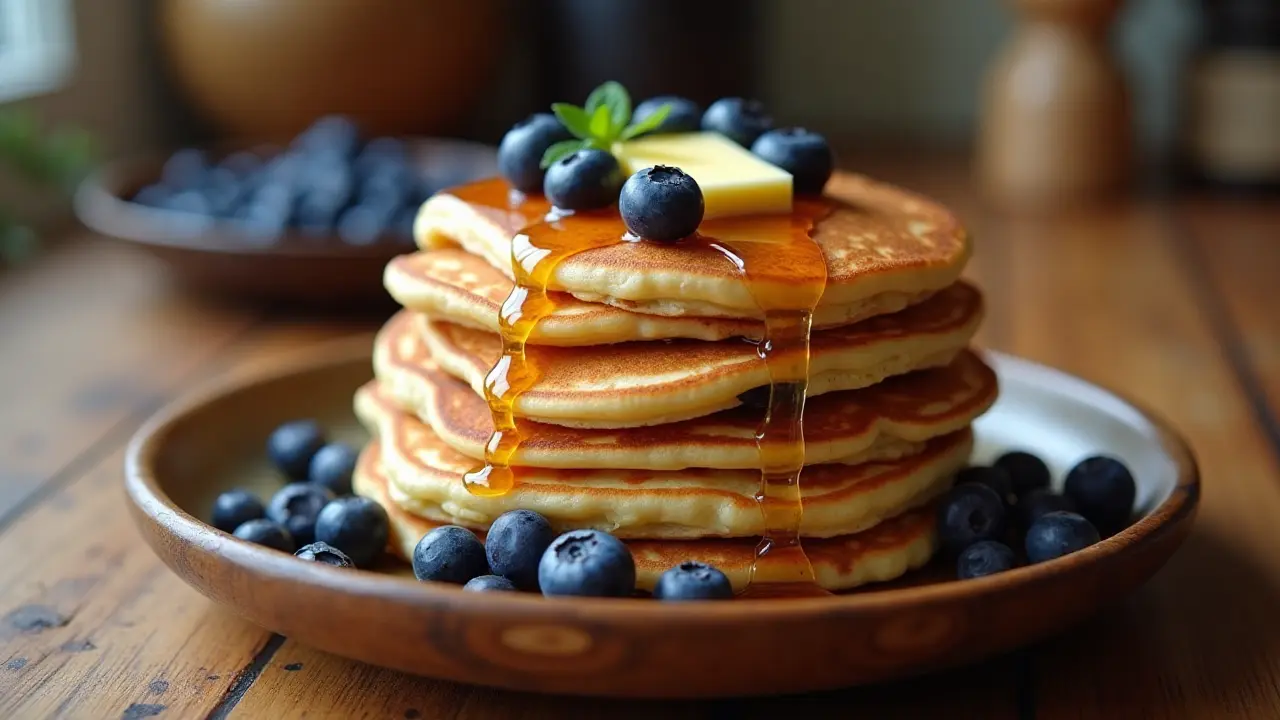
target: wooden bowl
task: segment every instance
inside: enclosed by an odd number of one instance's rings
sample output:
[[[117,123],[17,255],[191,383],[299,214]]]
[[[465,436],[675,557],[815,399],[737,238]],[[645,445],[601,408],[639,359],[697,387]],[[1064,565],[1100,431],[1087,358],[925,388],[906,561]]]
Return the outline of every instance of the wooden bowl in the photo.
[[[395,307],[382,286],[382,270],[391,258],[414,249],[409,239],[388,236],[368,246],[351,246],[335,235],[313,238],[290,232],[270,242],[256,242],[220,221],[167,210],[152,208],[127,201],[138,189],[157,180],[166,157],[144,157],[108,163],[83,181],[74,198],[74,208],[81,222],[94,232],[143,250],[163,261],[183,285],[201,294],[257,305],[282,305],[328,310],[374,307],[379,309]],[[406,141],[414,163],[426,172],[443,170],[459,182],[496,174],[496,149],[486,145],[451,139],[415,139]],[[261,155],[270,155],[269,149],[258,149]]]
[[[1127,461],[1139,482],[1140,520],[1119,534],[1068,557],[972,581],[947,580],[947,567],[922,570],[895,584],[827,598],[671,604],[645,599],[544,598],[535,594],[470,594],[455,586],[416,582],[406,571],[356,571],[321,566],[239,540],[204,523],[214,495],[232,485],[257,484],[265,493],[280,485],[263,460],[265,436],[277,423],[298,416],[316,416],[353,442],[362,439],[350,409],[353,390],[371,377],[367,339],[319,351],[268,374],[226,382],[182,400],[150,420],[131,442],[127,457],[127,488],[140,531],[161,559],[195,589],[263,627],[336,655],[430,677],[524,691],[624,697],[724,697],[813,691],[876,682],[974,662],[1059,632],[1137,588],[1163,565],[1191,529],[1199,497],[1198,471],[1190,450],[1168,425],[1114,394],[1049,368],[995,353],[988,355],[1002,382],[1002,397],[977,424],[976,462],[1012,447],[1034,450],[1047,460],[1057,479],[1084,454],[1109,451]]]

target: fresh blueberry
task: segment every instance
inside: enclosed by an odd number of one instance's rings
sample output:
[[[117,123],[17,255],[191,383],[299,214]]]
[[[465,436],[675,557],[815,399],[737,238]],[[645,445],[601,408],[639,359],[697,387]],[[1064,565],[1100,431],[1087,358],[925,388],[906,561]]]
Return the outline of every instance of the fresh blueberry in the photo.
[[[521,590],[535,591],[539,589],[538,582],[539,564],[543,554],[556,536],[548,521],[536,512],[520,509],[505,512],[494,520],[486,534],[485,547],[488,565],[492,572],[509,579]]]
[[[244,151],[238,151],[228,155],[218,163],[218,167],[230,171],[238,180],[243,180],[255,174],[262,168],[263,162],[255,153]]]
[[[166,206],[170,191],[164,186],[160,184],[154,184],[141,188],[132,198],[132,202],[146,206],[156,208],[161,208]]]
[[[1042,516],[1050,512],[1061,511],[1076,512],[1076,505],[1071,498],[1046,488],[1031,491],[1020,497],[1015,508],[1018,516],[1019,526],[1024,529],[1029,527]]]
[[[704,563],[692,561],[687,561],[665,571],[658,579],[653,594],[656,599],[665,600],[697,600],[730,599],[734,593],[728,577],[720,570]]]
[[[308,482],[328,488],[334,495],[339,497],[352,494],[352,477],[356,466],[358,455],[357,451],[350,446],[343,443],[329,443],[316,452],[309,464]]]
[[[277,427],[268,438],[267,447],[268,458],[291,480],[306,480],[311,460],[317,451],[326,444],[326,438],[318,422],[306,418],[287,422]]]
[[[328,489],[303,482],[295,482],[284,486],[272,496],[266,507],[266,516],[286,529],[300,546],[313,542],[317,518],[323,507],[335,497]]]
[[[354,162],[354,169],[361,177],[367,177],[390,166],[406,166],[408,162],[408,156],[404,143],[399,139],[392,137],[379,137],[370,140],[361,150]]]
[[[340,115],[329,115],[319,118],[314,122],[295,139],[295,146],[309,153],[328,154],[344,157],[351,157],[355,153],[360,141],[360,131],[353,119]]]
[[[356,205],[344,211],[338,220],[336,228],[338,236],[346,243],[353,246],[365,246],[375,244],[383,234],[386,228],[387,214],[384,209],[367,205]]]
[[[1003,500],[1006,505],[1011,505],[1017,501],[1013,491],[1012,482],[1006,471],[1002,468],[994,466],[972,466],[963,469],[957,474],[956,484],[971,483],[976,483],[988,486]]]
[[[215,499],[211,516],[211,525],[225,532],[233,533],[238,526],[248,521],[265,517],[265,509],[261,501],[254,495],[244,490],[237,489],[222,493]]]
[[[414,183],[414,178],[407,168],[380,169],[367,177],[360,186],[358,197],[361,204],[385,208],[390,212],[404,205],[408,200],[408,195]]]
[[[314,542],[301,548],[294,555],[301,559],[342,568],[354,567],[352,560],[340,550],[324,542]]]
[[[295,541],[284,527],[268,519],[255,519],[242,524],[233,533],[235,537],[285,552],[292,553],[295,547]]]
[[[657,127],[645,134],[665,134],[697,131],[700,127],[703,110],[698,104],[691,100],[676,96],[660,96],[648,99],[638,104],[633,111],[632,123],[638,124],[656,112],[664,105],[669,105],[671,110]]]
[[[1055,511],[1043,515],[1028,529],[1025,539],[1025,548],[1028,560],[1032,563],[1037,563],[1058,558],[1083,549],[1100,541],[1099,533],[1092,523],[1079,514],[1062,511]]]
[[[765,132],[773,127],[772,118],[766,114],[763,104],[758,101],[737,97],[730,97],[720,99],[711,104],[701,118],[701,130],[720,133],[742,146],[748,148]]]
[[[335,203],[333,199],[318,195],[309,194],[299,201],[295,218],[297,226],[303,233],[314,236],[327,236],[333,233],[339,214],[345,209],[343,205]]]
[[[420,580],[464,584],[479,576],[491,573],[486,558],[485,547],[473,532],[460,526],[450,525],[435,528],[423,536],[414,548],[412,566],[416,578]]]
[[[658,165],[637,171],[625,182],[619,195],[619,211],[628,230],[640,238],[662,242],[673,242],[693,234],[701,223],[706,208],[701,189],[695,180],[678,168]]]
[[[347,555],[356,566],[362,568],[372,566],[385,550],[390,536],[390,521],[385,509],[375,501],[361,496],[346,496],[331,501],[320,511],[315,524],[315,539],[337,548]]]
[[[462,589],[466,591],[481,592],[494,592],[492,591],[507,592],[519,590],[513,582],[504,577],[496,575],[480,575],[466,582]]]
[[[1017,496],[1021,497],[1034,490],[1048,488],[1051,480],[1050,471],[1045,462],[1035,455],[1024,451],[1010,451],[997,458],[994,464],[1007,472],[1011,480],[1013,491]]]
[[[541,165],[542,156],[550,146],[558,142],[572,139],[572,135],[555,116],[548,113],[539,113],[530,116],[516,124],[506,132],[498,148],[497,163],[499,173],[515,189],[525,193],[537,193],[542,191],[544,183],[544,171]]]
[[[193,148],[186,148],[173,153],[164,163],[161,173],[162,183],[169,188],[176,192],[187,190],[195,190],[203,184],[208,165],[206,154],[201,150]]]
[[[393,235],[399,240],[410,246],[414,246],[414,228],[419,210],[413,206],[404,208],[397,213],[391,224],[390,230]]]
[[[242,189],[236,175],[229,169],[218,167],[210,170],[206,177],[206,182],[203,192],[212,214],[222,217],[231,216],[242,196]]]
[[[1078,512],[1090,521],[1101,533],[1108,534],[1117,532],[1127,526],[1134,508],[1136,493],[1136,483],[1128,468],[1118,459],[1108,456],[1092,456],[1081,461],[1069,471],[1064,482],[1063,492],[1075,502]]]
[[[164,205],[165,209],[188,214],[202,216],[207,216],[211,214],[211,208],[203,194],[196,190],[187,190],[171,194],[165,201]]]
[[[561,596],[628,597],[634,593],[636,578],[635,560],[626,546],[614,536],[598,530],[573,530],[565,533],[556,538],[543,554],[539,566],[539,584],[544,596]]]
[[[555,162],[547,169],[543,186],[544,195],[553,206],[562,210],[586,210],[606,207],[618,201],[620,189],[623,183],[623,175],[619,164],[614,156],[606,151],[595,149],[584,149],[572,153]]]
[[[939,539],[942,546],[948,553],[956,554],[975,542],[999,538],[1004,529],[1006,517],[1005,505],[999,495],[988,486],[976,483],[954,485],[942,499],[939,505],[937,518]]]
[[[792,175],[794,192],[803,195],[816,195],[821,193],[834,169],[834,154],[823,136],[803,128],[792,127],[768,131],[759,136],[751,146],[752,153],[769,163],[781,168]]]
[[[1016,557],[1012,549],[999,541],[985,540],[970,545],[959,554],[957,561],[957,578],[962,579],[976,578],[1010,570],[1016,565]]]

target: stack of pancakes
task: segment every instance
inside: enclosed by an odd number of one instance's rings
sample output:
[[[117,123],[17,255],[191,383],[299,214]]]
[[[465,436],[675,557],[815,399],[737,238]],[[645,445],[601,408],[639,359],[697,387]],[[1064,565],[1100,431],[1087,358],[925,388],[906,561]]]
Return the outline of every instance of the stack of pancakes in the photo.
[[[635,556],[640,589],[651,589],[661,572],[685,560],[701,560],[723,570],[738,591],[746,587],[765,521],[756,496],[761,491],[761,454],[757,439],[770,385],[769,370],[757,349],[766,327],[744,274],[723,255],[649,242],[628,242],[571,255],[556,267],[547,284],[556,309],[533,328],[526,350],[538,380],[514,400],[522,441],[511,460],[517,483],[505,495],[485,496],[468,490],[463,476],[482,467],[494,425],[484,394],[486,376],[502,356],[499,310],[513,290],[512,238],[544,216],[547,207],[532,200],[501,207],[476,201],[477,193],[444,191],[423,204],[415,230],[419,251],[394,259],[385,270],[385,287],[404,308],[383,327],[375,343],[375,379],[356,393],[355,409],[374,437],[362,454],[355,490],[384,504],[393,522],[392,548],[408,557],[421,536],[439,524],[459,524],[482,533],[498,515],[518,507],[539,512],[559,531],[595,527],[625,540]],[[859,176],[837,175],[826,188],[836,205],[811,231],[827,262],[827,286],[813,315],[804,438],[800,535],[818,584],[831,591],[892,579],[928,561],[935,547],[931,502],[949,487],[972,450],[971,422],[995,402],[996,376],[968,346],[983,317],[982,294],[959,278],[971,252],[969,236],[949,211],[926,199]]]

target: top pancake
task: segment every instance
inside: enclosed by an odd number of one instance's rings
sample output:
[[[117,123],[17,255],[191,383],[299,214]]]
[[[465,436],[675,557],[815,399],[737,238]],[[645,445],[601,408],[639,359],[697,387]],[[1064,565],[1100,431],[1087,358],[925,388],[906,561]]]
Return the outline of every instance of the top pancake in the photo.
[[[859,175],[837,173],[828,184],[827,193],[835,208],[815,225],[811,235],[824,254],[828,282],[814,316],[824,325],[837,325],[900,308],[957,281],[972,252],[969,234],[949,211],[928,199]],[[589,302],[598,302],[646,314],[680,317],[760,318],[764,317],[741,270],[721,253],[704,246],[645,242],[624,242],[568,256],[555,268],[547,287]],[[540,197],[516,198],[514,205],[501,190],[502,180],[494,179],[486,186],[464,186],[436,194],[421,207],[415,223],[415,239],[423,250],[459,245],[511,277],[512,239],[526,227],[542,221],[550,206]]]

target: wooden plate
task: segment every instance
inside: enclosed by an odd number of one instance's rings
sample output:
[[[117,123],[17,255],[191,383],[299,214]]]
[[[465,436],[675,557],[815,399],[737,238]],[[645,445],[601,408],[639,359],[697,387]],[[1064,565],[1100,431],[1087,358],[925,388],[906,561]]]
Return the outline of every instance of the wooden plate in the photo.
[[[1168,425],[1114,394],[1052,369],[1007,356],[988,354],[1002,381],[1002,399],[977,423],[977,462],[1013,447],[1034,450],[1049,462],[1057,480],[1082,456],[1097,452],[1115,453],[1134,469],[1143,517],[1127,530],[1072,556],[978,580],[947,580],[947,568],[924,569],[896,584],[829,598],[668,604],[642,599],[547,599],[534,595],[464,593],[458,587],[419,583],[405,572],[344,570],[313,564],[239,540],[204,524],[213,496],[232,485],[257,484],[266,492],[280,484],[263,460],[265,437],[277,423],[298,416],[316,416],[354,442],[362,438],[350,410],[353,390],[371,377],[367,340],[316,351],[270,374],[227,382],[178,402],[147,423],[133,440],[127,456],[127,485],[137,523],[150,546],[171,569],[199,591],[264,628],[341,656],[431,677],[526,691],[636,697],[693,697],[793,693],[869,683],[973,662],[1061,631],[1135,589],[1161,567],[1189,532],[1200,496],[1197,468],[1190,450]]]

